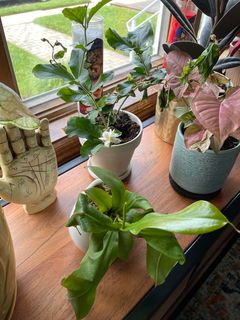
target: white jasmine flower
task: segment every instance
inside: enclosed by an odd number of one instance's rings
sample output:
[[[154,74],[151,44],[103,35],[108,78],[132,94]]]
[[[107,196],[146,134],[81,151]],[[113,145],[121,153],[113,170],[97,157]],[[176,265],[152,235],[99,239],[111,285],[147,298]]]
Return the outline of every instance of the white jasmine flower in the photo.
[[[119,144],[121,141],[122,140],[118,138],[121,134],[122,133],[115,130],[109,129],[110,130],[105,130],[102,134],[102,135],[99,139],[103,141],[104,142],[104,146],[109,147],[113,144]]]

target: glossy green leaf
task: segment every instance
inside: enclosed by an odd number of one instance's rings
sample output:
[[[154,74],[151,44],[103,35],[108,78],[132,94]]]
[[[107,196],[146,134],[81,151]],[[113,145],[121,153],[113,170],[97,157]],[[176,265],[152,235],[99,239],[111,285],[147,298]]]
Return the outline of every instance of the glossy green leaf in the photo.
[[[72,49],[70,58],[69,62],[69,66],[75,78],[77,78],[80,76],[84,63],[84,59],[85,55],[83,50],[74,48],[75,49]]]
[[[99,207],[100,212],[104,213],[109,211],[112,207],[112,198],[109,194],[109,193],[102,189],[98,187],[93,187],[85,190],[85,192],[90,199]]]
[[[94,302],[96,293],[96,288],[99,283],[109,268],[111,264],[115,261],[118,256],[119,251],[118,244],[118,232],[111,232],[109,231],[105,234],[91,234],[89,249],[81,262],[80,267],[61,282],[62,286],[68,289],[68,294],[69,300],[74,309],[77,320],[83,319],[89,312]]]
[[[158,229],[145,229],[138,235],[143,238],[144,238],[148,245],[150,246],[157,251],[170,258],[173,259],[181,264],[185,263],[185,258],[184,253],[175,236],[172,232],[165,231]]]
[[[150,46],[152,45],[154,39],[154,35],[152,26],[150,22],[146,22],[141,26],[137,28],[133,31],[128,33],[128,37],[129,41],[133,44],[133,46],[138,48],[143,49],[143,47],[147,45]]]
[[[94,138],[92,138],[88,140],[84,142],[84,143],[81,147],[80,152],[81,156],[87,156],[96,154],[103,146],[103,144],[101,140]]]
[[[147,199],[140,195],[136,193],[132,192],[126,190],[125,193],[124,197],[124,201],[126,206],[126,211],[130,210],[131,209],[141,209],[145,211],[145,212],[149,212],[153,211],[152,205],[150,203]]]
[[[88,20],[88,24],[89,23],[93,16],[105,5],[111,1],[112,0],[103,0],[99,2],[89,10]]]
[[[133,81],[129,80],[126,81],[117,85],[116,90],[119,93],[121,97],[125,97],[126,96],[132,92],[135,86],[135,83]]]
[[[58,52],[54,54],[54,58],[57,60],[58,59],[60,59],[64,57],[66,51],[62,50],[58,51]]]
[[[87,12],[87,7],[86,5],[84,6],[80,6],[72,8],[64,8],[62,12],[65,17],[72,21],[74,21],[81,24],[82,26],[85,22],[85,20]]]
[[[197,66],[200,73],[203,77],[204,80],[206,80],[212,71],[219,58],[220,53],[218,45],[211,43],[204,51],[195,62],[195,66]]]
[[[133,49],[133,45],[132,44],[126,37],[122,37],[114,30],[110,28],[105,32],[105,36],[109,45],[115,49],[128,52],[132,50]]]
[[[113,75],[114,75],[113,71],[110,71],[102,74],[101,75],[97,82],[95,83],[94,84],[92,88],[92,92],[94,92],[98,89],[102,87],[105,83],[113,79]]]
[[[112,171],[105,169],[97,167],[91,166],[90,169],[98,178],[102,180],[104,184],[111,188],[112,196],[112,206],[113,210],[117,210],[116,211],[121,213],[124,204],[125,190],[124,184],[122,182]]]
[[[101,135],[101,131],[98,126],[92,124],[90,120],[86,118],[82,117],[72,117],[68,120],[67,125],[66,129],[65,127],[65,132],[71,137],[76,135],[77,136],[88,139],[95,138],[99,138]]]
[[[177,233],[188,234],[202,234],[216,230],[224,226],[229,222],[225,216],[219,211],[219,209],[212,204],[206,201],[198,201],[177,212],[172,214],[166,214],[150,213],[137,222],[127,227],[126,229],[134,234],[137,234],[143,230],[150,228],[154,228]]]
[[[177,263],[175,259],[170,258],[148,245],[147,248],[147,271],[149,276],[153,279],[157,286],[163,283],[170,272],[176,263]]]
[[[129,232],[125,232],[119,231],[119,242],[118,253],[118,257],[122,260],[123,260],[127,261],[128,257],[133,245],[133,237],[131,233]]]
[[[103,232],[109,230],[114,230],[113,222],[111,218],[106,215],[103,214],[90,204],[89,203],[86,194],[81,193],[77,201],[73,215],[77,215],[77,220],[82,230],[86,232],[97,233]],[[72,218],[71,223],[74,222]]]
[[[59,90],[58,89],[57,95],[62,99],[67,102],[79,102],[81,97],[82,97],[82,93],[80,91],[76,91],[68,87],[64,87]]]
[[[58,78],[62,79],[66,81],[70,81],[74,80],[74,77],[70,74],[72,73],[68,72],[67,68],[61,64],[39,64],[35,66],[32,71],[34,75],[38,78],[42,79],[51,78]]]

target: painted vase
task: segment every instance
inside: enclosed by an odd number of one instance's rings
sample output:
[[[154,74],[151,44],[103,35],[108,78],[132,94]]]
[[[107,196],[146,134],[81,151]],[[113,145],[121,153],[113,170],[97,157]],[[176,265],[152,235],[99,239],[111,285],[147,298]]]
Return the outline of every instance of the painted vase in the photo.
[[[236,147],[226,150],[221,150],[217,155],[211,150],[207,150],[204,154],[197,151],[188,150],[185,146],[183,132],[183,124],[181,123],[178,128],[173,148],[172,158],[170,164],[170,171],[169,176],[171,184],[176,191],[185,196],[196,199],[208,199],[212,198],[221,190],[235,162],[240,151],[240,142]]]

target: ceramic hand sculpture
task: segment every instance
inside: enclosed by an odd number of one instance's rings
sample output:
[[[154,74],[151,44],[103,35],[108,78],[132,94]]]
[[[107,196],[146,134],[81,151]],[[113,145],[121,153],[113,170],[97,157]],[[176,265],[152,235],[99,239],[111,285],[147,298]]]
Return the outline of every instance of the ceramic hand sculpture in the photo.
[[[0,208],[0,320],[6,320],[10,319],[14,308],[16,297],[16,278],[15,257],[12,242],[11,236],[1,207]]]
[[[39,133],[34,130],[23,130],[11,125],[0,127],[0,165],[2,169],[2,177],[0,180],[0,196],[7,201],[23,204],[26,212],[30,214],[36,213],[44,209],[56,200],[56,194],[55,187],[57,179],[57,165],[55,152],[50,139],[48,121],[47,119],[43,119],[40,123]]]

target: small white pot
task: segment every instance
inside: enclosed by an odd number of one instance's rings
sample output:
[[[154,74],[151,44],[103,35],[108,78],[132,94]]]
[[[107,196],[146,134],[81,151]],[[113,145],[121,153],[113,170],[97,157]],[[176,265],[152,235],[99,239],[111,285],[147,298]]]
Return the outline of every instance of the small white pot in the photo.
[[[83,231],[79,226],[76,227],[70,227],[68,228],[70,236],[75,245],[82,251],[85,253],[87,251],[89,244],[89,233]],[[96,186],[102,183],[103,182],[99,179],[95,179],[92,183],[91,182],[87,188],[88,189],[92,187]],[[70,215],[71,216],[72,216],[75,208],[75,204]]]
[[[88,166],[96,166],[110,170],[114,172],[122,180],[126,178],[130,174],[131,170],[131,164],[130,164],[134,151],[140,143],[142,135],[143,129],[141,120],[135,115],[130,112],[126,111],[121,111],[128,114],[130,118],[140,126],[140,131],[136,137],[132,140],[128,142],[117,145],[113,145],[109,148],[104,146],[94,155],[89,157]],[[96,178],[96,176],[92,173],[90,169],[87,169],[92,177]],[[80,139],[81,144],[83,144],[85,140],[84,139]]]

